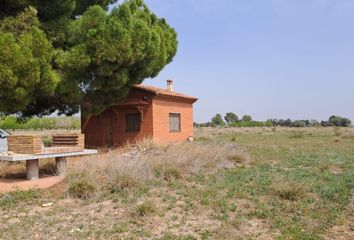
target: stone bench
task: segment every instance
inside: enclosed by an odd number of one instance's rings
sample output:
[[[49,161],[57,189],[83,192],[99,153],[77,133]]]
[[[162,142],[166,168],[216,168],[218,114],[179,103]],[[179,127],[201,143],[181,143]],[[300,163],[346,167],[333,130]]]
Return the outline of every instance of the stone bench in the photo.
[[[39,160],[44,159],[55,158],[56,163],[57,175],[61,176],[66,174],[67,170],[67,157],[71,157],[88,155],[97,154],[97,150],[85,149],[83,151],[77,152],[55,153],[49,154],[16,154],[12,155],[6,154],[0,154],[0,161],[16,162],[21,161],[26,161],[26,176],[28,180],[33,180],[39,178]]]

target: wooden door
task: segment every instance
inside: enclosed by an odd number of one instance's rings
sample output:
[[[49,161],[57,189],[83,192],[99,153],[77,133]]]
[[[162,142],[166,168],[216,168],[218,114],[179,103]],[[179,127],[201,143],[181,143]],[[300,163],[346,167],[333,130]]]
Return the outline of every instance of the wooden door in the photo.
[[[101,114],[101,121],[100,121],[102,132],[104,144],[107,147],[112,147],[114,142],[113,141],[114,120],[112,111],[110,111],[108,110]]]

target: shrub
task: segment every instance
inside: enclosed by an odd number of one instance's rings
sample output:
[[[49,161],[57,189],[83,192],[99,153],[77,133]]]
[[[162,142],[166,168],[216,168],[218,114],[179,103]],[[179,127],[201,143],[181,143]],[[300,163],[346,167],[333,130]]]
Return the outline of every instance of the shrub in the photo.
[[[136,208],[136,214],[139,216],[146,216],[155,213],[157,209],[153,202],[149,201],[145,201],[144,203],[138,204],[138,206]]]
[[[292,201],[294,201],[304,197],[305,193],[305,191],[301,186],[300,184],[290,183],[288,184],[282,183],[277,184],[279,185],[273,186],[273,189],[276,195],[282,199]]]
[[[237,146],[230,144],[213,143],[209,144],[193,143],[182,143],[169,148],[165,151],[157,150],[153,156],[149,154],[142,156],[142,160],[149,162],[155,171],[160,173],[164,176],[169,175],[173,172],[179,177],[186,174],[195,173],[203,170],[214,169],[222,162],[229,161],[230,156],[234,157],[239,154],[239,161],[245,161],[247,160],[244,154]],[[160,151],[160,155],[156,153]]]
[[[164,178],[165,180],[176,179],[180,179],[181,177],[181,172],[177,169],[171,168],[169,169],[165,169],[164,173],[163,176],[164,174]]]
[[[43,136],[42,139],[42,141],[45,147],[51,147],[53,142],[51,137],[49,136]]]
[[[14,191],[6,194],[2,196],[0,194],[0,209],[2,208],[4,209],[5,208],[17,206],[19,203],[23,203],[30,202],[39,198],[39,191],[36,189],[31,189],[27,191]]]
[[[13,116],[8,116],[1,119],[0,120],[0,128],[5,129],[9,129],[13,130],[18,129],[32,129],[36,130],[41,129],[79,129],[81,124],[79,118],[77,117],[52,117],[40,118],[36,117],[25,120],[17,118]]]
[[[88,197],[92,196],[90,193],[91,190],[96,191],[102,189],[108,190],[109,192],[114,193],[125,192],[136,187],[152,178],[153,172],[148,163],[132,156],[124,156],[121,148],[116,150],[107,153],[103,153],[96,156],[91,156],[85,157],[69,171],[69,185],[73,187],[74,193],[77,191],[81,195],[80,189],[82,186],[83,190],[88,190]],[[86,197],[85,191],[82,198]]]
[[[89,180],[87,175],[83,174],[74,174],[69,177],[69,188],[68,193],[69,191],[70,196],[77,198],[83,199],[87,199],[91,197],[95,194],[96,188],[93,183]]]
[[[235,163],[239,164],[244,162],[249,159],[249,156],[246,154],[242,152],[237,153],[231,154],[228,156],[228,160],[234,163]]]
[[[305,132],[303,131],[292,131],[290,137],[291,138],[304,138],[305,134]]]

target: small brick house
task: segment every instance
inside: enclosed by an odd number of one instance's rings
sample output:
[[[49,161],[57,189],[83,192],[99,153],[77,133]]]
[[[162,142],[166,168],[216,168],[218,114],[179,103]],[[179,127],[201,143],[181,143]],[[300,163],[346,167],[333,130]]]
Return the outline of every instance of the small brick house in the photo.
[[[127,142],[134,142],[140,139],[146,138],[150,138],[158,142],[178,142],[186,140],[193,135],[193,104],[199,99],[179,93],[173,91],[173,84],[172,80],[168,80],[166,89],[151,86],[141,85],[137,85],[132,87],[127,97],[113,106],[107,109],[98,116],[92,116],[87,119],[81,119],[82,123],[82,131],[85,135],[85,145],[88,147],[108,147],[117,146]]]

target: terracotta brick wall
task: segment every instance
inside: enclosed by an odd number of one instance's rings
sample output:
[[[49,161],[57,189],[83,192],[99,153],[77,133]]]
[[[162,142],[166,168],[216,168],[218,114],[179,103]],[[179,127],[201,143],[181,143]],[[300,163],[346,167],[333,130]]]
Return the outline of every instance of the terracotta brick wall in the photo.
[[[113,135],[115,145],[120,145],[126,143],[124,142],[129,142],[133,143],[140,139],[152,137],[153,132],[152,131],[152,107],[151,102],[149,105],[144,107],[143,115],[143,119],[140,126],[140,131],[138,132],[127,132],[126,129],[126,119],[125,115],[128,113],[139,113],[139,111],[133,108],[121,109],[119,111],[119,119],[114,128]]]
[[[115,146],[123,144],[126,142],[134,142],[137,140],[145,138],[152,137],[152,100],[150,96],[149,100],[149,105],[145,105],[143,112],[143,120],[140,127],[140,132],[126,132],[126,119],[125,115],[128,113],[138,113],[139,111],[134,107],[112,107],[108,109],[98,116],[93,116],[88,123],[84,132],[85,136],[85,145],[88,147],[92,147]]]
[[[163,142],[170,141],[185,141],[189,136],[193,136],[193,104],[186,102],[176,102],[169,99],[156,99],[154,95],[143,91],[137,90],[131,92],[128,97],[134,99],[147,97],[148,105],[144,106],[143,119],[140,128],[140,132],[126,132],[126,119],[125,115],[128,113],[135,113],[140,112],[134,107],[111,107],[98,116],[92,116],[85,129],[83,132],[85,135],[85,145],[88,147],[92,147],[115,146],[123,144],[128,141],[133,142],[145,138],[152,138],[155,140]],[[181,132],[176,133],[169,131],[169,113],[181,113]]]
[[[188,137],[193,136],[193,106],[191,103],[183,102],[174,102],[169,100],[167,101],[163,99],[153,99],[153,137],[155,140],[164,142],[167,141],[185,141]],[[169,132],[169,113],[181,113],[181,132]]]

